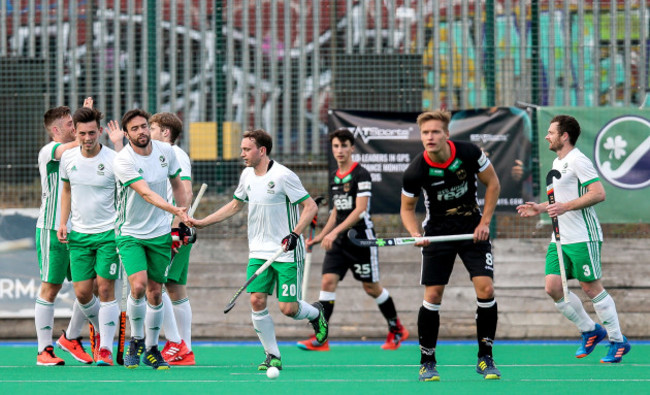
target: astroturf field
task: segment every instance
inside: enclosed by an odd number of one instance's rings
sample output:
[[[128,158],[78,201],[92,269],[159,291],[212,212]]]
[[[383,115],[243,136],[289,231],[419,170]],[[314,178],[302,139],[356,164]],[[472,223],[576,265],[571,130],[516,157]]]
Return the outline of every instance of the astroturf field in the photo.
[[[441,377],[441,382],[418,382],[419,352],[416,342],[409,341],[396,351],[381,351],[379,342],[340,342],[332,341],[329,352],[303,352],[287,341],[280,343],[283,365],[279,379],[271,380],[255,368],[265,357],[258,342],[198,342],[193,346],[198,365],[190,367],[173,367],[169,370],[157,371],[143,365],[136,369],[127,369],[121,366],[101,367],[78,363],[68,354],[55,348],[56,354],[66,360],[64,367],[41,367],[35,365],[36,347],[34,343],[0,343],[3,358],[0,362],[0,391],[9,395],[74,393],[113,394],[198,394],[211,393],[268,395],[273,394],[416,394],[420,393],[467,394],[614,394],[642,394],[650,392],[650,342],[632,341],[632,349],[621,364],[607,365],[598,362],[607,352],[606,342],[601,343],[591,355],[583,359],[573,357],[578,342],[498,342],[495,346],[495,360],[502,373],[501,380],[487,381],[475,372],[476,346],[474,342],[441,341],[437,348],[438,367]]]

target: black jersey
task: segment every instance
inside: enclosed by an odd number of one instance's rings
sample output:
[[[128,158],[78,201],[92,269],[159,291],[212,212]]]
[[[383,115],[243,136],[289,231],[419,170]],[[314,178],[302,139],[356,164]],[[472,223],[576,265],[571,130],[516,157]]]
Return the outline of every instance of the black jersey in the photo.
[[[346,173],[341,173],[338,169],[331,174],[329,193],[330,200],[337,211],[336,224],[342,223],[356,207],[356,198],[366,196],[370,199],[372,186],[370,173],[356,162],[354,162],[350,170]],[[362,230],[373,227],[368,215],[365,220],[363,219],[356,223],[354,227],[358,230]],[[370,200],[369,200],[366,210],[369,215]]]
[[[403,186],[402,193],[409,197],[419,197],[421,189],[424,193],[424,202],[427,214],[423,226],[426,236],[468,233],[473,233],[481,218],[481,213],[477,201],[477,174],[483,171],[489,166],[490,162],[480,148],[473,144],[465,142],[456,142],[449,140],[448,143],[451,149],[451,157],[444,163],[437,163],[432,161],[425,152],[412,161],[403,176]]]

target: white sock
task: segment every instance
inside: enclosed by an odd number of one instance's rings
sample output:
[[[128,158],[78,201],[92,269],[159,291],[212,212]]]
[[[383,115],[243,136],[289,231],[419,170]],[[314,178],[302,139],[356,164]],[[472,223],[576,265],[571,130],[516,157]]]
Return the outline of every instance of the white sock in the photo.
[[[580,332],[587,332],[595,330],[595,323],[589,316],[585,310],[580,299],[573,293],[569,291],[569,302],[567,303],[562,299],[554,304],[555,306],[563,315],[577,326]]]
[[[52,345],[52,336],[54,321],[54,304],[37,297],[35,304],[35,322],[38,344],[38,352],[42,351],[46,347]]]
[[[98,299],[94,294],[93,297],[89,303],[85,305],[79,304],[80,308],[84,315],[87,319],[93,325],[96,330],[99,330],[99,316],[100,304]]]
[[[106,348],[112,351],[115,333],[120,324],[119,319],[120,311],[117,300],[106,302],[101,302],[99,310],[99,320],[100,348]]]
[[[131,336],[137,339],[143,339],[145,334],[144,327],[144,323],[146,312],[146,302],[145,297],[140,298],[142,299],[135,300],[130,293],[127,300],[127,312],[131,329]]]
[[[162,301],[164,313],[162,326],[165,334],[165,338],[169,341],[175,343],[181,343],[181,337],[179,333],[171,299],[166,291],[162,291]]]
[[[146,305],[145,330],[146,330],[145,345],[147,350],[154,346],[158,345],[160,330],[163,322],[164,316],[163,303],[157,306],[153,306],[148,303]]]
[[[601,321],[608,332],[609,340],[613,342],[623,342],[623,335],[621,331],[615,304],[613,298],[608,294],[606,290],[604,290],[592,300],[595,311]]]
[[[321,289],[319,297],[320,302],[321,301],[332,301],[336,300],[336,293],[334,292],[322,291]]]
[[[67,339],[75,339],[79,337],[84,326],[87,322],[87,317],[83,312],[80,304],[76,298],[73,304],[72,315],[66,333]]]
[[[275,334],[274,323],[267,309],[258,312],[252,311],[252,321],[256,332],[266,352],[280,358],[280,353]]]
[[[389,292],[384,288],[382,291],[382,292],[375,300],[378,306],[379,305],[380,305],[386,301],[390,296]]]
[[[178,301],[173,301],[173,308],[181,338],[185,341],[187,347],[190,351],[192,350],[191,343],[191,335],[192,311],[190,303],[188,298],[185,298]]]
[[[298,301],[298,302],[298,311],[295,316],[291,317],[295,320],[302,320],[306,318],[311,321],[319,317],[319,310],[310,304],[302,300]]]

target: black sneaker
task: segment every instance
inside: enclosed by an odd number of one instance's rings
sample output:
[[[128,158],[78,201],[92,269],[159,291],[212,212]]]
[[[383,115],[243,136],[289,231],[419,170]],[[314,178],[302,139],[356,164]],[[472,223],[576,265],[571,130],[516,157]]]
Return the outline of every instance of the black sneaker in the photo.
[[[275,367],[279,370],[282,370],[282,363],[280,357],[278,357],[272,354],[267,353],[266,358],[262,363],[258,365],[258,370],[263,371],[269,370],[267,369],[271,367]]]
[[[324,308],[320,302],[316,302],[311,305],[319,310],[319,316],[315,319],[310,322],[313,328],[314,328],[316,340],[321,344],[325,343],[328,337],[328,323],[325,317],[324,312]]]
[[[483,375],[485,380],[489,380],[500,379],[501,375],[500,371],[496,367],[494,363],[493,359],[491,355],[486,355],[479,358],[477,364],[476,368],[476,372]]]
[[[165,361],[157,346],[154,345],[146,351],[143,357],[143,364],[150,366],[155,370],[162,370],[169,369],[170,367],[169,363]]]
[[[139,339],[131,338],[128,349],[124,357],[124,365],[128,368],[133,369],[138,367],[140,363],[140,358],[144,350],[144,339]]]

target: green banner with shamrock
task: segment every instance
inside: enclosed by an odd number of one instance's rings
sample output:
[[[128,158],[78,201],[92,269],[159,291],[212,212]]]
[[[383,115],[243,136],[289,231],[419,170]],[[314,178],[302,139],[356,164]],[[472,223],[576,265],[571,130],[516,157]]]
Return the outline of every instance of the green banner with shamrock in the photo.
[[[593,161],[607,195],[606,200],[595,207],[601,223],[650,223],[650,212],[647,208],[650,195],[650,109],[624,108],[541,107],[537,111],[537,120],[540,166],[540,180],[544,180],[556,157],[555,153],[549,150],[549,145],[545,138],[552,118],[557,115],[564,114],[575,117],[581,125],[581,134],[575,146]],[[541,196],[545,196],[545,185],[541,185]]]

